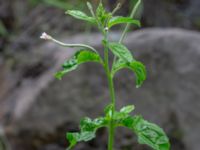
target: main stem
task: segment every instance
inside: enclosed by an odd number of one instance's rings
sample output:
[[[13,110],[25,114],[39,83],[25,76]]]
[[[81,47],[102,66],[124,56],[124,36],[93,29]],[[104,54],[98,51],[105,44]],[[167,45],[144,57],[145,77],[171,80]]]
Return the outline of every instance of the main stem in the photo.
[[[113,120],[113,115],[115,111],[115,96],[114,85],[113,80],[111,76],[111,73],[109,65],[109,54],[108,49],[109,51],[108,47],[107,42],[108,44],[108,33],[106,32],[104,36],[104,38],[106,42],[104,53],[105,69],[108,81],[109,89],[110,96],[112,104],[112,107],[111,118],[109,126],[109,133],[108,146],[108,150],[113,150],[114,138],[114,132],[115,128]]]
[[[108,81],[110,97],[111,97],[112,107],[111,118],[109,126],[109,133],[108,146],[108,150],[113,150],[114,138],[114,132],[115,128],[114,124],[113,117],[115,110],[115,93],[113,79],[111,75],[111,73],[109,65],[109,57],[108,38],[108,30],[104,31],[106,32],[103,31],[105,43],[104,58],[104,65]],[[130,24],[127,24],[125,28],[119,41],[119,43],[123,43],[122,42],[125,37],[126,33],[127,33],[130,26]],[[141,0],[138,0],[136,4],[131,13],[130,17],[132,18],[135,14],[141,2]],[[116,57],[114,57],[114,62],[116,61]]]

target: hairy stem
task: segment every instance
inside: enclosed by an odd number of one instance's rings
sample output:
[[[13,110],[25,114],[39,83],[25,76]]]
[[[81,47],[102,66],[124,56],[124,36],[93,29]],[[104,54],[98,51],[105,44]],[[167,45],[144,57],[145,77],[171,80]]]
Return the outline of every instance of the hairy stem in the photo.
[[[112,109],[111,118],[109,126],[109,133],[108,146],[108,150],[113,150],[114,138],[114,129],[115,129],[113,121],[113,115],[115,111],[115,96],[114,85],[109,66],[109,54],[108,49],[109,51],[108,46],[108,32],[106,32],[106,34],[104,36],[105,41],[106,41],[104,53],[105,69],[108,81],[109,89],[110,96],[112,105],[113,106]]]

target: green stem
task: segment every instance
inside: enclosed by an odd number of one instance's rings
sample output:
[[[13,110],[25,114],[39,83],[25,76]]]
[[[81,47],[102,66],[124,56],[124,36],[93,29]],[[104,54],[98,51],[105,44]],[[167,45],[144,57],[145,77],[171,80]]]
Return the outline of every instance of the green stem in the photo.
[[[113,80],[110,73],[109,74],[108,78],[109,84],[109,89],[111,97],[113,108],[112,106],[113,110],[112,108],[111,118],[109,126],[109,137],[108,146],[108,150],[112,150],[113,149],[114,137],[114,132],[115,128],[113,120],[113,115],[115,111],[115,96],[114,89]]]
[[[121,44],[123,41],[129,29],[131,24],[129,23],[127,23],[125,28],[120,38],[119,43]],[[136,10],[137,12],[139,5],[140,7],[141,1],[142,0],[138,0],[136,4],[132,10],[131,15],[130,13],[130,18],[133,18],[136,13]],[[116,60],[116,56],[114,56],[114,61],[113,62],[117,61]]]
[[[130,23],[127,23],[126,27],[125,28],[119,41],[119,43],[122,43],[130,27]],[[133,18],[136,13],[137,10],[141,3],[141,0],[138,0],[136,4],[131,13],[130,18]]]
[[[109,91],[111,99],[112,104],[113,108],[112,106],[111,118],[109,126],[109,133],[108,146],[108,150],[112,150],[113,149],[114,139],[114,132],[115,128],[113,120],[113,115],[115,111],[115,96],[114,85],[109,66],[109,54],[108,43],[107,45],[108,41],[108,33],[106,30],[106,35],[105,33],[104,38],[106,42],[104,53],[105,69],[108,81],[109,89]]]
[[[109,126],[109,135],[108,146],[108,150],[112,150],[113,149],[114,139],[114,132],[115,128],[113,120],[113,115],[115,111],[115,95],[113,79],[111,75],[111,72],[109,66],[109,56],[108,49],[109,51],[108,44],[108,31],[102,31],[102,32],[104,35],[104,39],[106,43],[105,45],[104,56],[104,65],[108,81],[110,97],[111,97],[112,107],[113,105],[112,109],[111,118]],[[119,43],[123,43],[122,42],[125,37],[125,36],[129,29],[130,25],[131,24],[127,24],[119,41]],[[141,2],[141,0],[138,0],[138,1],[132,11],[130,17],[133,18]],[[114,63],[116,59],[116,57],[115,56],[114,59]]]
[[[111,97],[112,106],[111,118],[109,126],[109,133],[108,146],[108,150],[113,150],[114,138],[114,134],[115,126],[113,121],[113,117],[115,110],[115,93],[113,79],[111,75],[111,73],[109,65],[109,56],[108,39],[108,31],[105,31],[104,34],[105,45],[104,56],[104,65],[108,81],[110,97]],[[129,29],[130,25],[131,24],[127,24],[125,28],[119,41],[119,43],[122,43],[124,38]],[[141,2],[141,0],[138,0],[138,1],[132,11],[130,17],[133,18]],[[115,56],[114,59],[114,63],[116,59],[116,57]]]

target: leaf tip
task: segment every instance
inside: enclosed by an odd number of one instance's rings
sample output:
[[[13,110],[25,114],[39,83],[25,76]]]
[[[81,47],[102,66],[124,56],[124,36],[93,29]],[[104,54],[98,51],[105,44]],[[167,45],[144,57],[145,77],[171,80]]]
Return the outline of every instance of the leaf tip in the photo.
[[[138,21],[138,27],[142,27],[141,23],[142,22]]]
[[[87,3],[86,3],[89,9],[92,9],[92,6],[90,2],[88,0]]]
[[[59,72],[55,73],[54,77],[59,80],[62,80],[62,76],[63,76],[62,72]]]
[[[68,15],[70,11],[71,10],[68,10],[64,12],[66,13],[64,14]]]
[[[137,89],[141,87],[141,85],[136,85],[136,87]]]

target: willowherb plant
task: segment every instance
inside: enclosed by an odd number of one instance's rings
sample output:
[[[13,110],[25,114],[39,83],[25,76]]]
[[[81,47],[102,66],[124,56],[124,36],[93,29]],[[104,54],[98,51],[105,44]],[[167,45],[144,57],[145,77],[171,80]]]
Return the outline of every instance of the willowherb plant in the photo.
[[[105,71],[107,76],[110,94],[111,103],[104,109],[105,116],[94,119],[91,119],[87,117],[81,120],[80,125],[80,132],[71,133],[67,133],[66,136],[70,144],[67,150],[69,150],[75,146],[79,142],[84,141],[86,142],[94,138],[95,138],[95,134],[98,129],[103,127],[107,127],[109,131],[108,146],[108,150],[113,150],[114,136],[115,128],[120,126],[121,127],[126,127],[133,131],[138,137],[138,142],[141,144],[145,144],[149,146],[155,150],[170,150],[170,145],[169,140],[163,130],[158,126],[143,119],[143,117],[139,115],[131,116],[130,113],[135,109],[134,105],[129,105],[122,108],[118,111],[116,110],[115,97],[115,93],[113,79],[116,72],[124,68],[127,68],[131,70],[135,73],[136,81],[136,86],[138,89],[146,78],[146,71],[145,66],[134,58],[129,50],[122,43],[131,23],[137,26],[140,26],[140,21],[132,19],[135,13],[141,2],[142,1],[138,0],[138,1],[132,11],[130,17],[114,16],[115,12],[120,8],[120,4],[111,12],[107,12],[104,8],[101,1],[95,12],[94,11],[92,6],[88,1],[87,5],[91,13],[91,17],[82,12],[77,10],[69,10],[65,13],[74,17],[74,18],[86,21],[94,25],[96,25],[103,35],[102,44],[104,48],[104,56],[103,58],[99,55],[97,50],[89,45],[81,44],[66,44],[58,41],[44,32],[40,38],[53,41],[60,45],[67,47],[74,47],[79,49],[72,58],[64,62],[62,66],[63,70],[56,73],[56,78],[61,79],[67,73],[71,71],[76,69],[80,64],[88,62],[93,62],[100,63],[103,67]],[[113,26],[125,23],[126,26],[120,39],[118,42],[113,42],[109,41],[109,31]],[[109,64],[109,51],[114,55],[114,59],[111,67]]]

